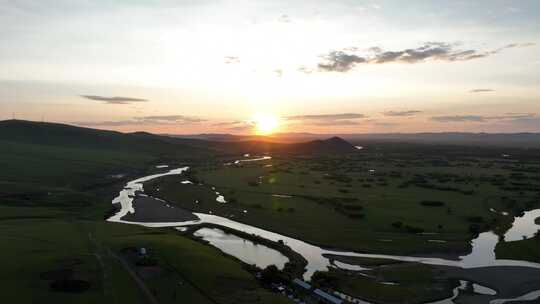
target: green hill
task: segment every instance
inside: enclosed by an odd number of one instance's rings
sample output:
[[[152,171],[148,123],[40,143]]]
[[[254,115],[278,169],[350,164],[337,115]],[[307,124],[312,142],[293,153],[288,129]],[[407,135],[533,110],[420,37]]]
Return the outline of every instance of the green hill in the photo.
[[[153,168],[155,164],[162,162],[181,165],[192,163],[209,155],[210,151],[201,147],[194,147],[189,143],[193,140],[174,139],[143,133],[135,133],[129,134],[76,127],[67,125],[14,120],[0,121],[0,175],[0,198],[3,204],[44,206],[48,205],[87,206],[96,201],[99,196],[92,190],[99,189],[111,196],[115,191],[110,187],[119,187],[125,178],[145,173]]]

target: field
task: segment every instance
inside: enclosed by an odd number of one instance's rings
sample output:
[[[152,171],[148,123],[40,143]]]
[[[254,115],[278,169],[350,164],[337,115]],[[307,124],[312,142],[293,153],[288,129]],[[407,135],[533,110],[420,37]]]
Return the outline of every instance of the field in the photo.
[[[71,303],[75,300],[79,303],[146,303],[145,297],[114,255],[121,255],[122,249],[132,247],[146,247],[159,261],[158,265],[164,269],[157,275],[145,279],[146,284],[160,303],[174,303],[179,301],[191,303],[278,303],[284,299],[261,288],[250,273],[243,269],[239,263],[223,255],[216,249],[181,236],[177,232],[169,230],[157,231],[134,226],[74,219],[67,214],[61,214],[56,211],[44,209],[30,211],[24,208],[2,207],[1,211],[3,215],[0,223],[2,230],[0,237],[3,245],[1,257],[5,261],[17,261],[4,264],[2,275],[3,298],[19,303]],[[90,283],[90,289],[80,292],[63,292],[50,290],[52,282],[66,278],[81,280]]]
[[[539,175],[540,166],[536,163],[527,164],[498,155],[452,158],[431,156],[427,159],[418,159],[409,154],[401,154],[384,157],[379,150],[363,150],[356,155],[345,157],[323,157],[315,158],[278,156],[270,160],[236,165],[223,165],[224,162],[202,167],[194,167],[189,177],[195,184],[179,184],[179,177],[167,177],[147,184],[147,192],[175,203],[184,208],[199,212],[211,212],[324,246],[368,252],[379,252],[403,254],[440,254],[454,257],[469,250],[469,242],[476,233],[492,229],[503,232],[511,222],[511,217],[500,213],[518,214],[523,210],[538,205]],[[213,188],[225,196],[227,204],[217,203]]]

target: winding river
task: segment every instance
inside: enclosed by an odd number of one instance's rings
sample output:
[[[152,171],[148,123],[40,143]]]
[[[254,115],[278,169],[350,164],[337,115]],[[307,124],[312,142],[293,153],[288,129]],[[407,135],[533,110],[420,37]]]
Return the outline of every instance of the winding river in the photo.
[[[359,270],[359,266],[333,262],[324,255],[335,255],[352,257],[379,258],[402,261],[424,263],[422,264],[451,266],[463,268],[473,268],[489,266],[520,266],[540,269],[540,264],[525,261],[496,259],[494,250],[500,238],[491,231],[479,234],[472,242],[472,252],[456,260],[428,257],[420,257],[379,254],[369,254],[346,251],[330,250],[310,244],[306,242],[256,227],[211,214],[194,213],[200,220],[180,222],[162,222],[154,223],[125,221],[121,218],[129,213],[134,213],[133,203],[134,197],[144,192],[143,183],[166,175],[180,175],[190,167],[182,167],[159,174],[154,174],[128,182],[125,187],[111,203],[121,205],[118,212],[107,220],[109,221],[130,224],[136,224],[148,227],[177,227],[181,229],[187,226],[204,223],[209,223],[256,235],[274,242],[282,241],[293,250],[303,256],[307,261],[306,271],[303,279],[309,281],[315,271],[327,271],[331,266],[349,270]],[[522,217],[515,217],[512,227],[505,233],[504,238],[507,242],[532,237],[540,229],[540,225],[535,224],[534,219],[540,216],[540,209],[525,212]],[[248,258],[242,255],[242,251],[229,244],[224,247],[223,242],[224,235],[206,230],[198,234],[217,247],[242,260],[252,261],[256,264],[266,265],[269,263],[254,261],[254,255]],[[262,261],[276,261],[284,264],[283,256],[275,253],[270,253],[262,248],[266,256]],[[530,299],[534,296],[540,296],[540,291],[533,291],[524,298]],[[436,303],[454,303],[451,299],[435,302]],[[243,246],[249,246],[238,240],[233,238],[234,242]],[[252,161],[269,159],[269,156],[256,159],[242,161]],[[500,300],[492,301],[492,303],[503,303],[511,300]],[[454,292],[456,293],[463,286],[458,286]]]

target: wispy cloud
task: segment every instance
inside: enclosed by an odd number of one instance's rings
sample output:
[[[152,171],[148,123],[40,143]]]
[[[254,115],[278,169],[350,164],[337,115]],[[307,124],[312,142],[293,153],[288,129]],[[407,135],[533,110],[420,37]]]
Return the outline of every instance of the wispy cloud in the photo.
[[[323,56],[324,61],[318,64],[318,71],[337,72],[348,72],[356,66],[362,64],[372,64],[401,63],[414,64],[429,61],[434,61],[457,62],[483,58],[499,53],[506,49],[522,47],[527,47],[535,45],[534,43],[515,43],[506,45],[497,49],[487,51],[483,51],[472,49],[460,49],[460,43],[432,42],[428,42],[416,48],[393,51],[385,51],[379,47],[369,47],[367,55],[361,55],[357,54],[350,48],[338,51],[334,50]]]
[[[317,120],[319,121],[314,121],[308,124],[318,126],[345,126],[358,125],[362,124],[358,121],[350,120],[327,120],[329,121],[321,120]]]
[[[473,89],[468,92],[473,93],[478,93],[489,92],[493,92],[496,90],[490,89]]]
[[[340,113],[338,114],[324,114],[308,115],[304,115],[286,116],[285,119],[290,120],[332,120],[353,119],[366,118],[367,116],[363,114],[355,113]]]
[[[512,119],[512,123],[518,126],[533,130],[536,132],[540,129],[540,117],[520,117],[522,118],[517,118],[513,120]]]
[[[437,116],[431,117],[431,120],[444,123],[451,122],[476,122],[499,121],[516,121],[522,119],[529,119],[537,117],[535,113],[507,113],[500,115],[491,115],[493,116],[485,115],[457,115],[441,116]]]
[[[301,115],[287,116],[282,119],[289,121],[296,122],[307,125],[320,126],[338,126],[357,125],[361,123],[356,120],[367,118],[367,116],[363,114],[355,113],[340,113],[336,114],[325,114],[305,115]]]
[[[137,102],[145,102],[149,101],[147,99],[128,97],[123,97],[117,96],[113,97],[109,97],[94,95],[81,95],[81,97],[92,100],[105,102],[107,104],[129,104]]]
[[[137,121],[129,120],[120,120],[116,121],[81,121],[71,122],[71,124],[88,127],[117,127],[126,126],[139,125],[135,122]]]
[[[439,122],[482,122],[486,120],[484,116],[478,115],[453,115],[451,116],[439,116],[431,117],[432,120]]]
[[[212,124],[214,126],[222,127],[230,131],[249,131],[254,129],[256,124],[252,121],[247,121],[237,120],[235,121],[230,121],[220,122]]]
[[[227,128],[227,130],[232,131],[243,132],[248,131],[252,131],[255,127],[254,125],[248,124],[243,124],[245,125],[240,125],[234,126]]]
[[[133,119],[140,121],[155,123],[156,122],[164,122],[185,123],[192,123],[203,122],[207,120],[203,119],[197,117],[181,115],[163,115],[161,116],[148,116],[136,117]]]
[[[243,123],[242,121],[226,121],[224,122],[220,122],[214,123],[211,125],[216,126],[231,126]]]
[[[414,116],[414,115],[422,113],[422,111],[416,110],[410,110],[406,111],[387,111],[383,113],[383,115],[388,116],[400,117],[405,116]]]
[[[386,122],[374,122],[373,124],[378,127],[388,128],[393,127],[395,127],[399,125],[398,123]]]
[[[147,126],[152,125],[185,125],[203,122],[207,120],[196,117],[180,115],[165,115],[161,116],[147,116],[133,117],[132,119],[112,121],[96,121],[76,122],[72,122],[73,124],[78,125],[92,127],[104,127],[108,126],[112,127],[125,126],[138,126],[143,125]]]

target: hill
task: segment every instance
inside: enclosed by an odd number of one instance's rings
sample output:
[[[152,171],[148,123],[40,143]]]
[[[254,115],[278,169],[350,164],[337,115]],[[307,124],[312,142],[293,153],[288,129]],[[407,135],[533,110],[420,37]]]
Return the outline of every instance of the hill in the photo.
[[[84,148],[96,150],[126,150],[138,153],[163,154],[168,154],[172,151],[177,152],[203,152],[191,145],[194,140],[184,139],[179,139],[172,141],[168,138],[143,132],[127,133],[78,127],[64,124],[50,123],[16,120],[8,120],[4,121],[0,121],[0,140],[4,141],[61,147]]]
[[[202,146],[222,153],[233,154],[283,154],[295,155],[304,154],[314,155],[317,154],[335,154],[352,153],[357,150],[353,145],[341,138],[337,137],[323,140],[316,140],[294,143],[280,143],[267,140],[263,138],[252,140],[222,141],[206,141]]]
[[[148,169],[149,165],[159,162],[178,163],[191,163],[205,158],[213,152],[203,147],[190,145],[192,140],[171,139],[146,133],[138,133],[126,134],[118,132],[91,129],[59,124],[14,120],[0,121],[0,143],[3,147],[0,151],[0,183],[6,191],[0,191],[0,197],[17,197],[18,193],[35,193],[53,192],[46,187],[59,187],[72,190],[84,190],[103,184],[116,182],[109,176],[122,175]]]

